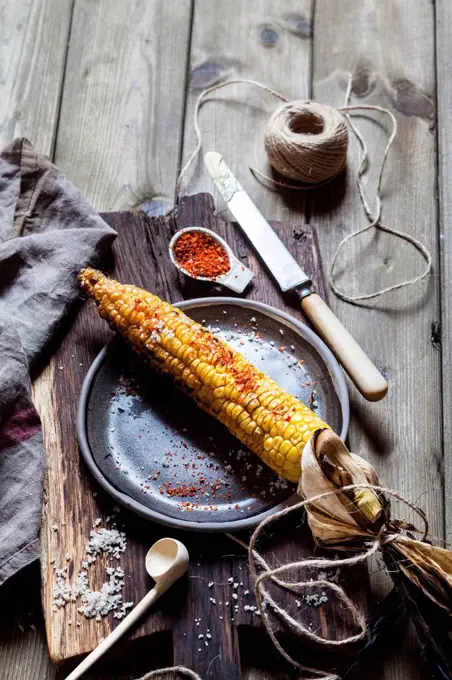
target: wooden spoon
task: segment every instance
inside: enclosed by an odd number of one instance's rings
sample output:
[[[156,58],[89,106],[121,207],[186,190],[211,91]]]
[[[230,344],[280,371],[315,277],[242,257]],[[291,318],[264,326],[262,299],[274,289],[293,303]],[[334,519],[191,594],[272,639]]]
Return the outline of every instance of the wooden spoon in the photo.
[[[98,659],[102,657],[125,632],[130,629],[147,610],[169,587],[187,571],[189,563],[189,556],[186,547],[176,539],[162,538],[151,547],[147,554],[145,563],[147,572],[155,580],[155,586],[105,639],[84,659],[65,680],[78,680]]]

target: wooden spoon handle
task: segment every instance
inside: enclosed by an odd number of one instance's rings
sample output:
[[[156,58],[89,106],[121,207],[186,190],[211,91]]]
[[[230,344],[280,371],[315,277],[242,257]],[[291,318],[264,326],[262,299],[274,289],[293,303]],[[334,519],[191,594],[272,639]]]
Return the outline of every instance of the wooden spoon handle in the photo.
[[[301,299],[301,307],[335,355],[361,394],[369,401],[377,401],[384,398],[388,390],[387,382],[363,350],[319,295],[313,293]]]
[[[111,648],[124,633],[132,627],[145,612],[158,598],[164,591],[156,586],[152,589],[102,642],[82,661],[65,680],[77,680],[99,659]]]

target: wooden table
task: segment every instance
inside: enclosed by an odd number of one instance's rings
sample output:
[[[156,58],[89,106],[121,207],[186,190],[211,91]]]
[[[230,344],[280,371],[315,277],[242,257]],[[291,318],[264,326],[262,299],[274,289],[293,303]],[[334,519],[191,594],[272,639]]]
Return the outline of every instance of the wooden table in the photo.
[[[452,201],[447,189],[452,181],[452,91],[448,66],[452,59],[452,6],[448,0],[257,0],[65,0],[1,0],[0,143],[22,134],[56,161],[99,211],[135,207],[156,215],[172,205],[179,166],[193,148],[192,110],[200,90],[229,75],[260,80],[291,98],[312,98],[337,106],[342,104],[349,71],[353,74],[353,100],[389,107],[397,117],[399,129],[384,182],[384,220],[422,240],[433,253],[434,271],[428,284],[408,288],[361,307],[349,306],[331,295],[331,305],[390,381],[389,398],[378,404],[367,404],[351,390],[353,414],[350,437],[353,450],[370,459],[380,472],[382,482],[402,491],[425,508],[436,536],[452,539],[452,503],[451,424],[452,246],[448,220],[452,215]],[[258,185],[247,169],[250,164],[266,170],[261,134],[275,103],[269,95],[240,84],[217,96],[201,113],[204,149],[219,149],[269,219],[310,221],[317,226],[324,263],[328,264],[341,237],[363,224],[364,218],[354,179],[358,149],[352,146],[348,175],[321,192],[283,196]],[[53,680],[58,676],[48,660],[39,605],[38,570],[36,564],[0,589],[0,680]],[[362,238],[349,245],[342,283],[353,290],[372,290],[410,275],[424,264],[408,246],[382,234]],[[423,676],[413,651],[417,641],[408,633],[404,647],[386,662],[384,680],[415,680]],[[245,680],[288,678],[287,672],[258,668],[258,654],[243,654]],[[383,137],[363,119],[359,124],[370,145],[371,159],[382,148]],[[184,188],[190,193],[213,188],[199,165]],[[86,676],[130,680],[146,668],[122,669],[116,661],[109,674]],[[35,387],[38,407],[46,408],[46,372]],[[162,644],[156,665],[169,663],[172,651]],[[376,588],[383,579],[376,566]]]

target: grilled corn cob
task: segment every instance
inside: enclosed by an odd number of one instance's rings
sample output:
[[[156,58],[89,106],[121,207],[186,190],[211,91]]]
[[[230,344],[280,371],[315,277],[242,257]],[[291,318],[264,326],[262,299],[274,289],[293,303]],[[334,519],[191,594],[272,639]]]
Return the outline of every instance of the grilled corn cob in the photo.
[[[247,361],[242,355],[178,309],[154,295],[132,285],[124,285],[108,278],[96,269],[84,269],[79,277],[83,290],[97,302],[100,315],[131,344],[135,351],[149,359],[152,365],[170,376],[197,401],[201,408],[218,418],[233,434],[277,473],[291,482],[298,482],[301,472],[301,459],[303,448],[317,429],[327,427],[324,422],[305,405],[284,391],[272,380]]]

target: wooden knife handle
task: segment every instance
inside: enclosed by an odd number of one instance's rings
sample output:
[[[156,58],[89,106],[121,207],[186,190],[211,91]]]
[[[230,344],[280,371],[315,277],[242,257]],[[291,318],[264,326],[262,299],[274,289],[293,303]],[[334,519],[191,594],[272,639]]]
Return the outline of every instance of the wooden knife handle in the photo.
[[[301,307],[337,358],[363,397],[369,401],[378,401],[384,398],[388,390],[387,382],[363,350],[319,295],[313,293],[301,299]]]

